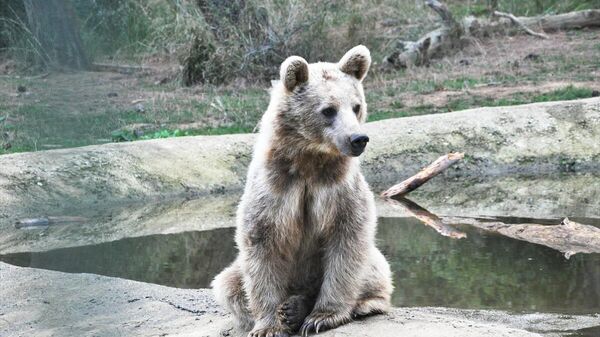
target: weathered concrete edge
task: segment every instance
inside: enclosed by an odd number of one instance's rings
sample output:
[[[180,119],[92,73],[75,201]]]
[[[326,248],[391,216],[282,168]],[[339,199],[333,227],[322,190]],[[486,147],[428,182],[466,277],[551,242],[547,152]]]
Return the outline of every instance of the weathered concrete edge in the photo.
[[[3,285],[0,289],[0,335],[73,336],[89,335],[102,336],[154,336],[163,334],[181,336],[246,336],[234,327],[231,317],[216,305],[209,291],[205,289],[178,289],[109,277],[86,274],[72,274],[13,266],[0,262],[0,277]],[[502,311],[468,310],[441,308],[394,308],[390,314],[361,320],[319,335],[326,336],[441,336],[536,336],[540,334],[524,331],[533,329],[544,335],[559,335],[563,332],[600,325],[600,317],[596,315],[584,315],[578,316],[543,314],[513,315]]]
[[[42,213],[48,210],[90,207],[100,204],[120,203],[222,192],[228,190],[239,190],[243,187],[247,165],[250,160],[254,134],[189,137],[103,145],[0,156],[0,204],[4,206],[0,211],[0,219]],[[517,106],[473,109],[452,113],[386,120],[367,124],[365,128],[372,140],[362,161],[363,170],[369,182],[377,186],[398,180],[413,173],[442,154],[452,151],[463,151],[467,157],[444,175],[481,175],[514,173],[585,172],[600,170],[600,140],[600,118],[600,97],[574,101],[540,103]]]

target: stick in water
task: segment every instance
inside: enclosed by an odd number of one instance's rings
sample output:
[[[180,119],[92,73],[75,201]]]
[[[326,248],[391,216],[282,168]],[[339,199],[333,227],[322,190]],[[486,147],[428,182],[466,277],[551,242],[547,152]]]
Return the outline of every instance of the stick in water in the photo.
[[[440,235],[456,239],[466,238],[467,234],[456,229],[452,226],[445,223],[437,216],[409,199],[403,198],[399,198],[397,199],[386,199],[386,202],[390,203],[394,207],[400,206],[403,210],[423,223],[437,231]]]
[[[414,190],[422,185],[464,157],[464,153],[457,153],[451,153],[441,157],[415,175],[398,184],[393,186],[381,194],[382,197],[387,198],[404,195]]]

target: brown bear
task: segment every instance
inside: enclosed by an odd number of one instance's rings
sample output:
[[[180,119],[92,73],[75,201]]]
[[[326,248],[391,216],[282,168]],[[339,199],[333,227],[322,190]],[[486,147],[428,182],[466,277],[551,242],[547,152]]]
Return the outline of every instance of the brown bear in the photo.
[[[333,328],[350,321],[353,317],[386,312],[389,308],[392,290],[391,273],[388,263],[375,245],[376,217],[373,194],[360,171],[358,156],[363,152],[369,139],[360,129],[366,120],[367,110],[362,84],[371,63],[369,50],[362,45],[348,51],[338,63],[308,63],[301,57],[291,56],[281,64],[280,81],[272,88],[270,104],[261,121],[260,130],[247,177],[246,187],[237,213],[236,241],[239,251],[237,259],[216,277],[212,284],[217,300],[231,311],[244,328],[250,330],[249,337],[282,337],[300,331],[301,335]]]

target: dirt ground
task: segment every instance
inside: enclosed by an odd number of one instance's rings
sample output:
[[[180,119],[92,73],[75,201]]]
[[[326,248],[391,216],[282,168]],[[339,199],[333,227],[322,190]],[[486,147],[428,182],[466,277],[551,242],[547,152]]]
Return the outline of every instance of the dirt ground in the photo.
[[[182,88],[178,75],[179,69],[176,63],[150,59],[141,69],[111,68],[106,71],[44,74],[27,78],[14,74],[14,65],[7,61],[0,64],[0,154],[61,148],[130,140],[188,135],[252,132],[268,103],[268,84],[239,81],[223,87],[205,86]],[[381,71],[376,61],[365,84],[370,111],[370,120],[452,111],[481,106],[519,104],[540,101],[582,98],[598,95],[600,84],[597,80],[600,76],[600,35],[597,29],[553,33],[547,41],[524,35],[472,41],[469,47],[453,56],[435,61],[428,67],[388,72]]]

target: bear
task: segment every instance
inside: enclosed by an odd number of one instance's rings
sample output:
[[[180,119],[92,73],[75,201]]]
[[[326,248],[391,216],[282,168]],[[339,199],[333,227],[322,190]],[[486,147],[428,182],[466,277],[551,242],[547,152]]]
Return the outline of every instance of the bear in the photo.
[[[248,173],[244,192],[237,211],[235,240],[239,253],[234,262],[214,278],[212,286],[217,301],[231,312],[243,329],[250,330],[248,337],[285,337],[298,332],[303,336],[339,326],[359,316],[384,313],[389,311],[391,294],[393,289],[389,264],[375,245],[376,219],[374,196],[360,170],[359,159],[370,139],[360,131],[368,115],[362,83],[371,65],[370,51],[364,46],[360,45],[351,49],[336,63],[321,62],[308,64],[306,60],[298,56],[288,57],[280,67],[280,80],[272,86],[270,103],[262,118]]]

